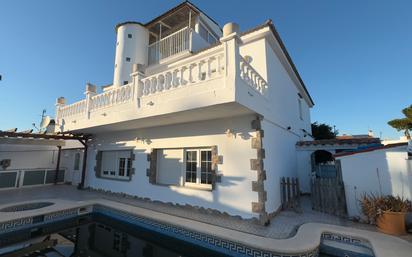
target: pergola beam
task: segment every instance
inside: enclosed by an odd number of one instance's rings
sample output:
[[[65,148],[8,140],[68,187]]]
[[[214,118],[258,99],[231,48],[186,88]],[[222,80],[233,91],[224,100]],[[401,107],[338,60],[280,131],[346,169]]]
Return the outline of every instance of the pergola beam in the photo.
[[[83,140],[87,138],[90,138],[90,135],[84,135],[64,134],[59,134],[55,135],[47,134],[25,133],[21,132],[16,132],[0,131],[0,137],[15,138],[31,138],[46,139],[67,140]]]
[[[80,189],[84,188],[86,172],[87,164],[88,141],[91,139],[91,135],[78,134],[80,135],[66,133],[58,134],[35,134],[23,132],[0,131],[0,140],[6,140],[10,141],[13,140],[17,140],[22,141],[23,139],[27,140],[31,142],[35,141],[42,142],[52,142],[56,143],[56,141],[73,140],[77,140],[84,146],[84,150],[82,171],[81,182],[78,187]],[[58,174],[60,167],[60,163],[62,147],[61,145],[57,145],[58,149],[58,153],[55,178],[53,179],[56,185],[58,178]]]

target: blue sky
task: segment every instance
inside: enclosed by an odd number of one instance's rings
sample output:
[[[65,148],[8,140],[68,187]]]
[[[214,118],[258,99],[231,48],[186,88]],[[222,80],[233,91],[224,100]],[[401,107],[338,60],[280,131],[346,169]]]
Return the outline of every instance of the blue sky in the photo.
[[[261,24],[267,19],[272,19],[316,104],[312,111],[312,120],[335,125],[341,133],[365,134],[369,128],[374,130],[376,136],[397,138],[400,134],[386,124],[388,120],[401,116],[400,110],[412,103],[412,26],[412,1],[358,1],[316,1],[297,0],[273,1],[237,1],[193,0],[196,5],[223,26],[226,22],[235,21],[240,24],[242,31]],[[113,78],[115,39],[114,26],[120,22],[130,20],[146,22],[182,1],[140,1],[78,0],[66,1],[44,0],[31,1],[15,0],[2,0],[0,11],[0,72],[3,76],[0,86],[0,130],[18,126],[19,130],[31,128],[31,124],[39,121],[42,109],[46,109],[48,114],[53,115],[55,99],[59,96],[65,96],[69,103],[82,99],[86,81],[99,85],[111,83]]]

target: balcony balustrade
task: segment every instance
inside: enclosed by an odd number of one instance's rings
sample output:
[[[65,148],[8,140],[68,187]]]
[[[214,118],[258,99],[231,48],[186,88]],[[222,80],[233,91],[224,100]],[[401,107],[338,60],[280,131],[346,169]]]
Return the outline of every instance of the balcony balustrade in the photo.
[[[57,103],[56,116],[59,124],[66,124],[67,129],[73,129],[77,128],[76,122],[81,121],[81,127],[95,126],[97,124],[103,125],[111,120],[102,119],[105,115],[120,112],[129,112],[122,120],[139,118],[140,113],[144,113],[145,117],[155,114],[156,110],[148,104],[153,100],[163,102],[170,100],[171,95],[174,99],[179,98],[179,102],[183,103],[187,101],[193,103],[193,95],[206,93],[218,90],[230,90],[221,92],[222,98],[232,94],[228,92],[239,87],[252,90],[267,99],[268,84],[262,76],[231,46],[223,43],[187,57],[169,65],[167,69],[147,76],[141,71],[132,73],[133,81],[127,85],[116,87],[99,94],[92,92],[86,92],[86,99],[69,105],[62,103]],[[176,44],[183,44],[182,48],[175,48],[180,50],[187,46],[184,39]],[[185,28],[178,32],[184,35],[189,31]],[[175,110],[166,108],[171,114]],[[203,99],[203,105],[209,102]],[[196,108],[192,104],[190,108]],[[94,118],[99,121],[94,122]],[[235,43],[234,47],[238,47]]]

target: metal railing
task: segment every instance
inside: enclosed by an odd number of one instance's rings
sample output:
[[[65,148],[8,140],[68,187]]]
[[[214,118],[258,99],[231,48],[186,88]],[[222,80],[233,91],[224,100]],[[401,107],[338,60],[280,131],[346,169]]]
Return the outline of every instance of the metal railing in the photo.
[[[163,38],[156,42],[149,45],[148,54],[149,58],[148,61],[149,65],[157,63],[161,60],[186,50],[190,49],[190,35],[191,30],[189,27],[185,27],[177,31],[170,35]]]

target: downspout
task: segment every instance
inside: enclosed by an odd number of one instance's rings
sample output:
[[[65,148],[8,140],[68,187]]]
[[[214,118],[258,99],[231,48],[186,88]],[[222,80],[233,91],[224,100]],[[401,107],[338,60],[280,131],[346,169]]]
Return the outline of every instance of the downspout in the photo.
[[[54,184],[57,184],[59,170],[60,168],[61,150],[61,146],[57,146],[58,148],[58,153],[57,160],[56,169],[54,181]]]

